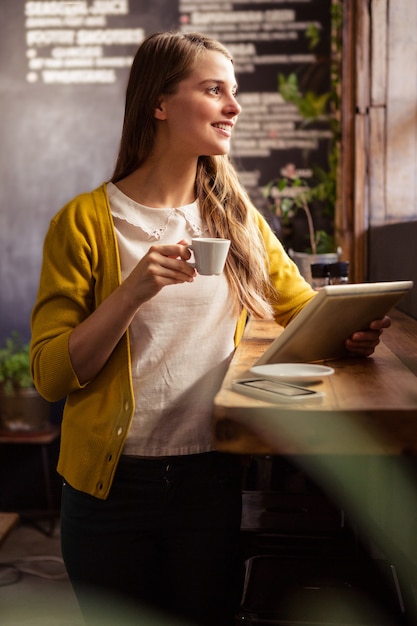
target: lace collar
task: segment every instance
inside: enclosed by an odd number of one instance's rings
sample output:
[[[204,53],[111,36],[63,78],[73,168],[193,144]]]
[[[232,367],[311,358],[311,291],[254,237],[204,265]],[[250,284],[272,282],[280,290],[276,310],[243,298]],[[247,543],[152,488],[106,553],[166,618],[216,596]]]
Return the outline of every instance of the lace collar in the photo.
[[[151,239],[159,240],[167,230],[172,219],[177,216],[181,216],[185,220],[187,231],[189,231],[192,237],[198,237],[208,231],[201,217],[197,200],[190,204],[180,207],[158,208],[147,207],[136,202],[127,196],[110,181],[107,185],[107,190],[113,217],[124,221],[142,230]]]

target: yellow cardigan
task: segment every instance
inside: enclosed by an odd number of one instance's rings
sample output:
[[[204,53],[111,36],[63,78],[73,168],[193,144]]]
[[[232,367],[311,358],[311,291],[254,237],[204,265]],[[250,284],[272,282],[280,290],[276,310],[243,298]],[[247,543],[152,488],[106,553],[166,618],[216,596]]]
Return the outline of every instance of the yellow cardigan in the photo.
[[[108,496],[119,457],[122,451],[134,411],[134,400],[130,362],[129,332],[125,333],[107,363],[97,376],[86,385],[80,385],[70,360],[68,342],[72,330],[108,297],[121,282],[120,262],[115,232],[105,184],[92,192],[80,195],[63,208],[53,219],[45,239],[43,262],[37,299],[32,314],[31,362],[33,379],[39,392],[49,401],[56,401],[66,397],[62,426],[61,447],[57,471],[75,488],[102,499]],[[279,300],[275,312],[276,321],[284,327],[315,294],[309,285],[304,281],[261,215],[255,210],[254,216],[264,237],[270,260],[270,276],[279,293]],[[243,312],[238,321],[235,338],[236,345],[242,336],[247,314]]]

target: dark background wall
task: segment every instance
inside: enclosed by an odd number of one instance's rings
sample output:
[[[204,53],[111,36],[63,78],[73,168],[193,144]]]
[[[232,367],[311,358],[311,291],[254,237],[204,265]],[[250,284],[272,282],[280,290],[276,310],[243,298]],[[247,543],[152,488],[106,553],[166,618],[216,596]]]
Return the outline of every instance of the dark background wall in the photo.
[[[75,194],[95,188],[110,176],[117,151],[123,113],[124,90],[129,68],[117,70],[117,80],[110,84],[45,84],[39,77],[36,83],[28,82],[27,33],[24,5],[31,4],[12,0],[3,0],[1,4],[0,39],[0,211],[0,342],[15,327],[28,337],[30,312],[35,298],[40,267],[43,240],[50,218]],[[177,24],[176,2],[134,0],[131,4],[129,17],[109,17],[112,29],[127,25],[123,23],[128,18],[130,28],[141,28],[148,33],[155,30],[171,28]],[[137,44],[120,47],[124,55],[133,55]],[[37,48],[38,56],[49,51],[44,48]]]
[[[19,330],[25,339],[30,337],[30,314],[36,295],[44,237],[51,217],[76,194],[95,188],[110,177],[116,157],[123,116],[124,96],[129,67],[114,68],[115,81],[106,83],[64,82],[47,82],[47,65],[38,70],[35,63],[53,59],[56,48],[66,49],[69,45],[40,45],[36,30],[49,37],[56,30],[77,32],[96,28],[71,22],[71,5],[88,11],[90,18],[100,17],[95,0],[59,4],[67,7],[67,22],[62,26],[63,15],[46,15],[44,7],[55,3],[2,0],[0,28],[0,345],[13,328]],[[102,45],[103,56],[128,59],[133,56],[140,38],[156,31],[182,27],[205,32],[221,39],[234,53],[245,113],[241,116],[234,153],[245,183],[256,198],[261,198],[260,187],[268,182],[289,159],[300,167],[305,166],[306,145],[310,154],[318,151],[320,142],[313,135],[306,140],[299,137],[295,115],[288,121],[288,108],[281,107],[287,117],[279,122],[279,102],[267,104],[261,99],[268,95],[277,95],[277,74],[296,70],[301,78],[310,76],[326,87],[328,83],[329,33],[329,0],[296,1],[279,3],[230,3],[220,11],[209,12],[205,2],[178,0],[121,0],[107,3],[116,13],[105,16],[105,30],[128,29],[136,34],[136,42],[125,45]],[[305,31],[312,22],[322,29],[321,44],[313,53],[309,50]],[[251,124],[259,127],[258,139]],[[35,19],[45,20],[37,27]]]

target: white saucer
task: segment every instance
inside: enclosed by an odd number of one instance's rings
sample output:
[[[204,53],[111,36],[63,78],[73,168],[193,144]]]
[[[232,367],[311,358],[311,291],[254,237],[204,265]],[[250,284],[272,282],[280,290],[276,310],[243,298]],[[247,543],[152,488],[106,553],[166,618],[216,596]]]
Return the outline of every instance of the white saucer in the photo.
[[[279,363],[277,364],[259,365],[250,369],[251,373],[257,376],[262,376],[269,379],[290,382],[312,382],[321,380],[324,377],[334,374],[334,369],[330,367],[305,363]]]

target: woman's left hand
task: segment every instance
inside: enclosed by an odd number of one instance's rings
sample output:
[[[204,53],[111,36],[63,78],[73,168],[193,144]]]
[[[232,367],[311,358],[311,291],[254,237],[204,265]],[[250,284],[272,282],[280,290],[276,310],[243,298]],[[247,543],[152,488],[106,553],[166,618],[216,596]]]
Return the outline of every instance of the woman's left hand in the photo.
[[[372,354],[375,348],[379,343],[382,331],[391,325],[391,319],[386,315],[383,319],[372,321],[369,328],[363,331],[358,331],[352,334],[350,338],[346,340],[345,345],[347,349],[351,354],[353,356],[368,356]]]

